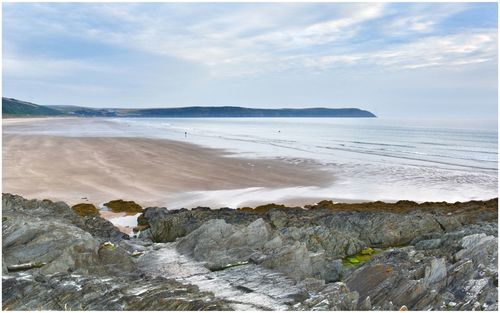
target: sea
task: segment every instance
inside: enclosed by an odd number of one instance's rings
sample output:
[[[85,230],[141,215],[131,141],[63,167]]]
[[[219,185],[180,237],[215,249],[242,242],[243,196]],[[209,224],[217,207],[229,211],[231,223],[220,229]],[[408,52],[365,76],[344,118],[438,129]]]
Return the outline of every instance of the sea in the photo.
[[[67,136],[92,136],[163,138],[224,150],[227,157],[278,159],[291,163],[300,164],[305,161],[317,165],[320,169],[331,173],[332,181],[328,186],[302,186],[272,190],[258,186],[245,190],[200,191],[196,195],[200,201],[214,197],[233,198],[237,202],[249,197],[259,197],[274,201],[291,197],[356,200],[371,200],[394,201],[403,199],[417,201],[461,201],[490,199],[498,196],[498,129],[497,120],[448,120],[368,118],[106,118],[102,119],[85,119],[80,123],[69,123],[62,127],[57,122],[34,124],[22,131],[40,134]]]

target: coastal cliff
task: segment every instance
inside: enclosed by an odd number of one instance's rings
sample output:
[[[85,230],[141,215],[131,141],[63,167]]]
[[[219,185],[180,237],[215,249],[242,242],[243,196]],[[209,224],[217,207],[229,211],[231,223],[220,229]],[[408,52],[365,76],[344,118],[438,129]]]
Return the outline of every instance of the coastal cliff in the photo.
[[[167,108],[149,108],[145,109],[133,108],[122,109],[110,108],[94,108],[74,106],[45,106],[10,98],[2,97],[2,112],[5,117],[48,116],[67,116],[90,117],[141,117],[200,118],[243,117],[338,117],[369,118],[376,117],[374,113],[356,108],[310,108],[290,109],[286,108],[276,109],[271,109],[249,108],[233,106],[199,106]]]
[[[255,208],[219,209],[201,208],[176,210],[154,207],[146,208],[138,220],[138,236],[126,236],[109,222],[94,214],[78,214],[62,202],[27,200],[19,196],[3,194],[3,262],[3,309],[26,310],[116,310],[245,310],[392,310],[396,309],[425,310],[498,310],[497,228],[498,199],[457,203],[417,203],[406,201],[391,203],[335,204],[327,200],[304,208],[293,208],[272,204]]]

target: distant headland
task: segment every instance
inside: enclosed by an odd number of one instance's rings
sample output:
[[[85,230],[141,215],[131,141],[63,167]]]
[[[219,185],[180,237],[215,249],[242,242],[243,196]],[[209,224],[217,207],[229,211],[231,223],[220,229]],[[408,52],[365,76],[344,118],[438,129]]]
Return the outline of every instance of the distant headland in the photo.
[[[359,118],[376,117],[376,115],[368,111],[357,108],[332,108],[268,109],[249,108],[232,106],[200,106],[169,108],[130,109],[106,108],[102,109],[74,106],[45,106],[10,98],[2,97],[2,109],[3,117],[25,117],[48,116],[66,116],[89,117],[164,117],[187,118],[220,117],[340,117]]]

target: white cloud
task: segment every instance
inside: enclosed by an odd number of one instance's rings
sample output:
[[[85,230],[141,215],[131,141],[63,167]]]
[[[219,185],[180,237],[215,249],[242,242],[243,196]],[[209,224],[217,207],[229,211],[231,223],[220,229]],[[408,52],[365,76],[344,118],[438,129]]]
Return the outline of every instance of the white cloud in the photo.
[[[74,75],[75,73],[88,72],[117,72],[117,69],[104,64],[100,64],[82,60],[76,60],[60,59],[36,57],[16,56],[11,55],[3,57],[3,75],[14,78],[35,79],[49,79],[55,77],[61,77]]]
[[[437,36],[428,37],[409,43],[397,45],[391,48],[359,53],[340,55],[328,55],[317,58],[311,57],[305,63],[305,65],[322,69],[353,65],[376,66],[381,66],[387,69],[412,69],[436,66],[443,66],[454,67],[463,65],[479,63],[491,61],[495,61],[497,57],[497,33],[495,29],[478,32],[466,33],[457,35]]]
[[[321,71],[336,67],[366,65],[408,69],[435,66],[458,66],[494,60],[497,54],[496,47],[497,37],[495,29],[478,30],[455,34],[434,34],[440,23],[447,18],[466,9],[466,4],[446,4],[433,6],[431,11],[428,5],[417,5],[408,10],[396,9],[385,4],[360,4],[338,5],[322,16],[317,14],[318,9],[307,4],[283,4],[237,5],[229,7],[210,7],[175,4],[155,6],[142,6],[138,4],[109,4],[85,5],[69,8],[49,5],[34,6],[49,16],[37,18],[31,27],[49,26],[46,30],[142,52],[181,59],[207,67],[213,76],[237,76],[291,70],[316,70]],[[7,73],[32,73],[29,75],[41,76],[45,73],[55,72],[103,70],[101,65],[84,61],[64,60],[15,59],[7,51],[5,60]],[[379,19],[384,22],[377,25],[379,44],[368,45],[358,41],[356,36],[373,31],[371,22]],[[385,44],[383,36],[401,36],[406,39],[397,44]],[[21,30],[29,33],[29,23],[22,23]],[[411,38],[408,34],[414,32],[424,36]]]
[[[412,34],[425,33],[431,33],[439,29],[439,25],[449,18],[456,14],[467,10],[468,5],[464,3],[434,3],[430,5],[426,3],[419,3],[411,6],[406,10],[394,10],[390,12],[391,16],[381,27],[382,31],[385,36],[408,36]]]

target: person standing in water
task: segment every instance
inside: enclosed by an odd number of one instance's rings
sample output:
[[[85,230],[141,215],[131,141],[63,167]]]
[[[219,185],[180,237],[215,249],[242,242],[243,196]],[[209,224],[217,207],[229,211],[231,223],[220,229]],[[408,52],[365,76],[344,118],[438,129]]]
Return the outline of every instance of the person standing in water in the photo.
[[[185,138],[187,138],[187,130],[185,133]]]

